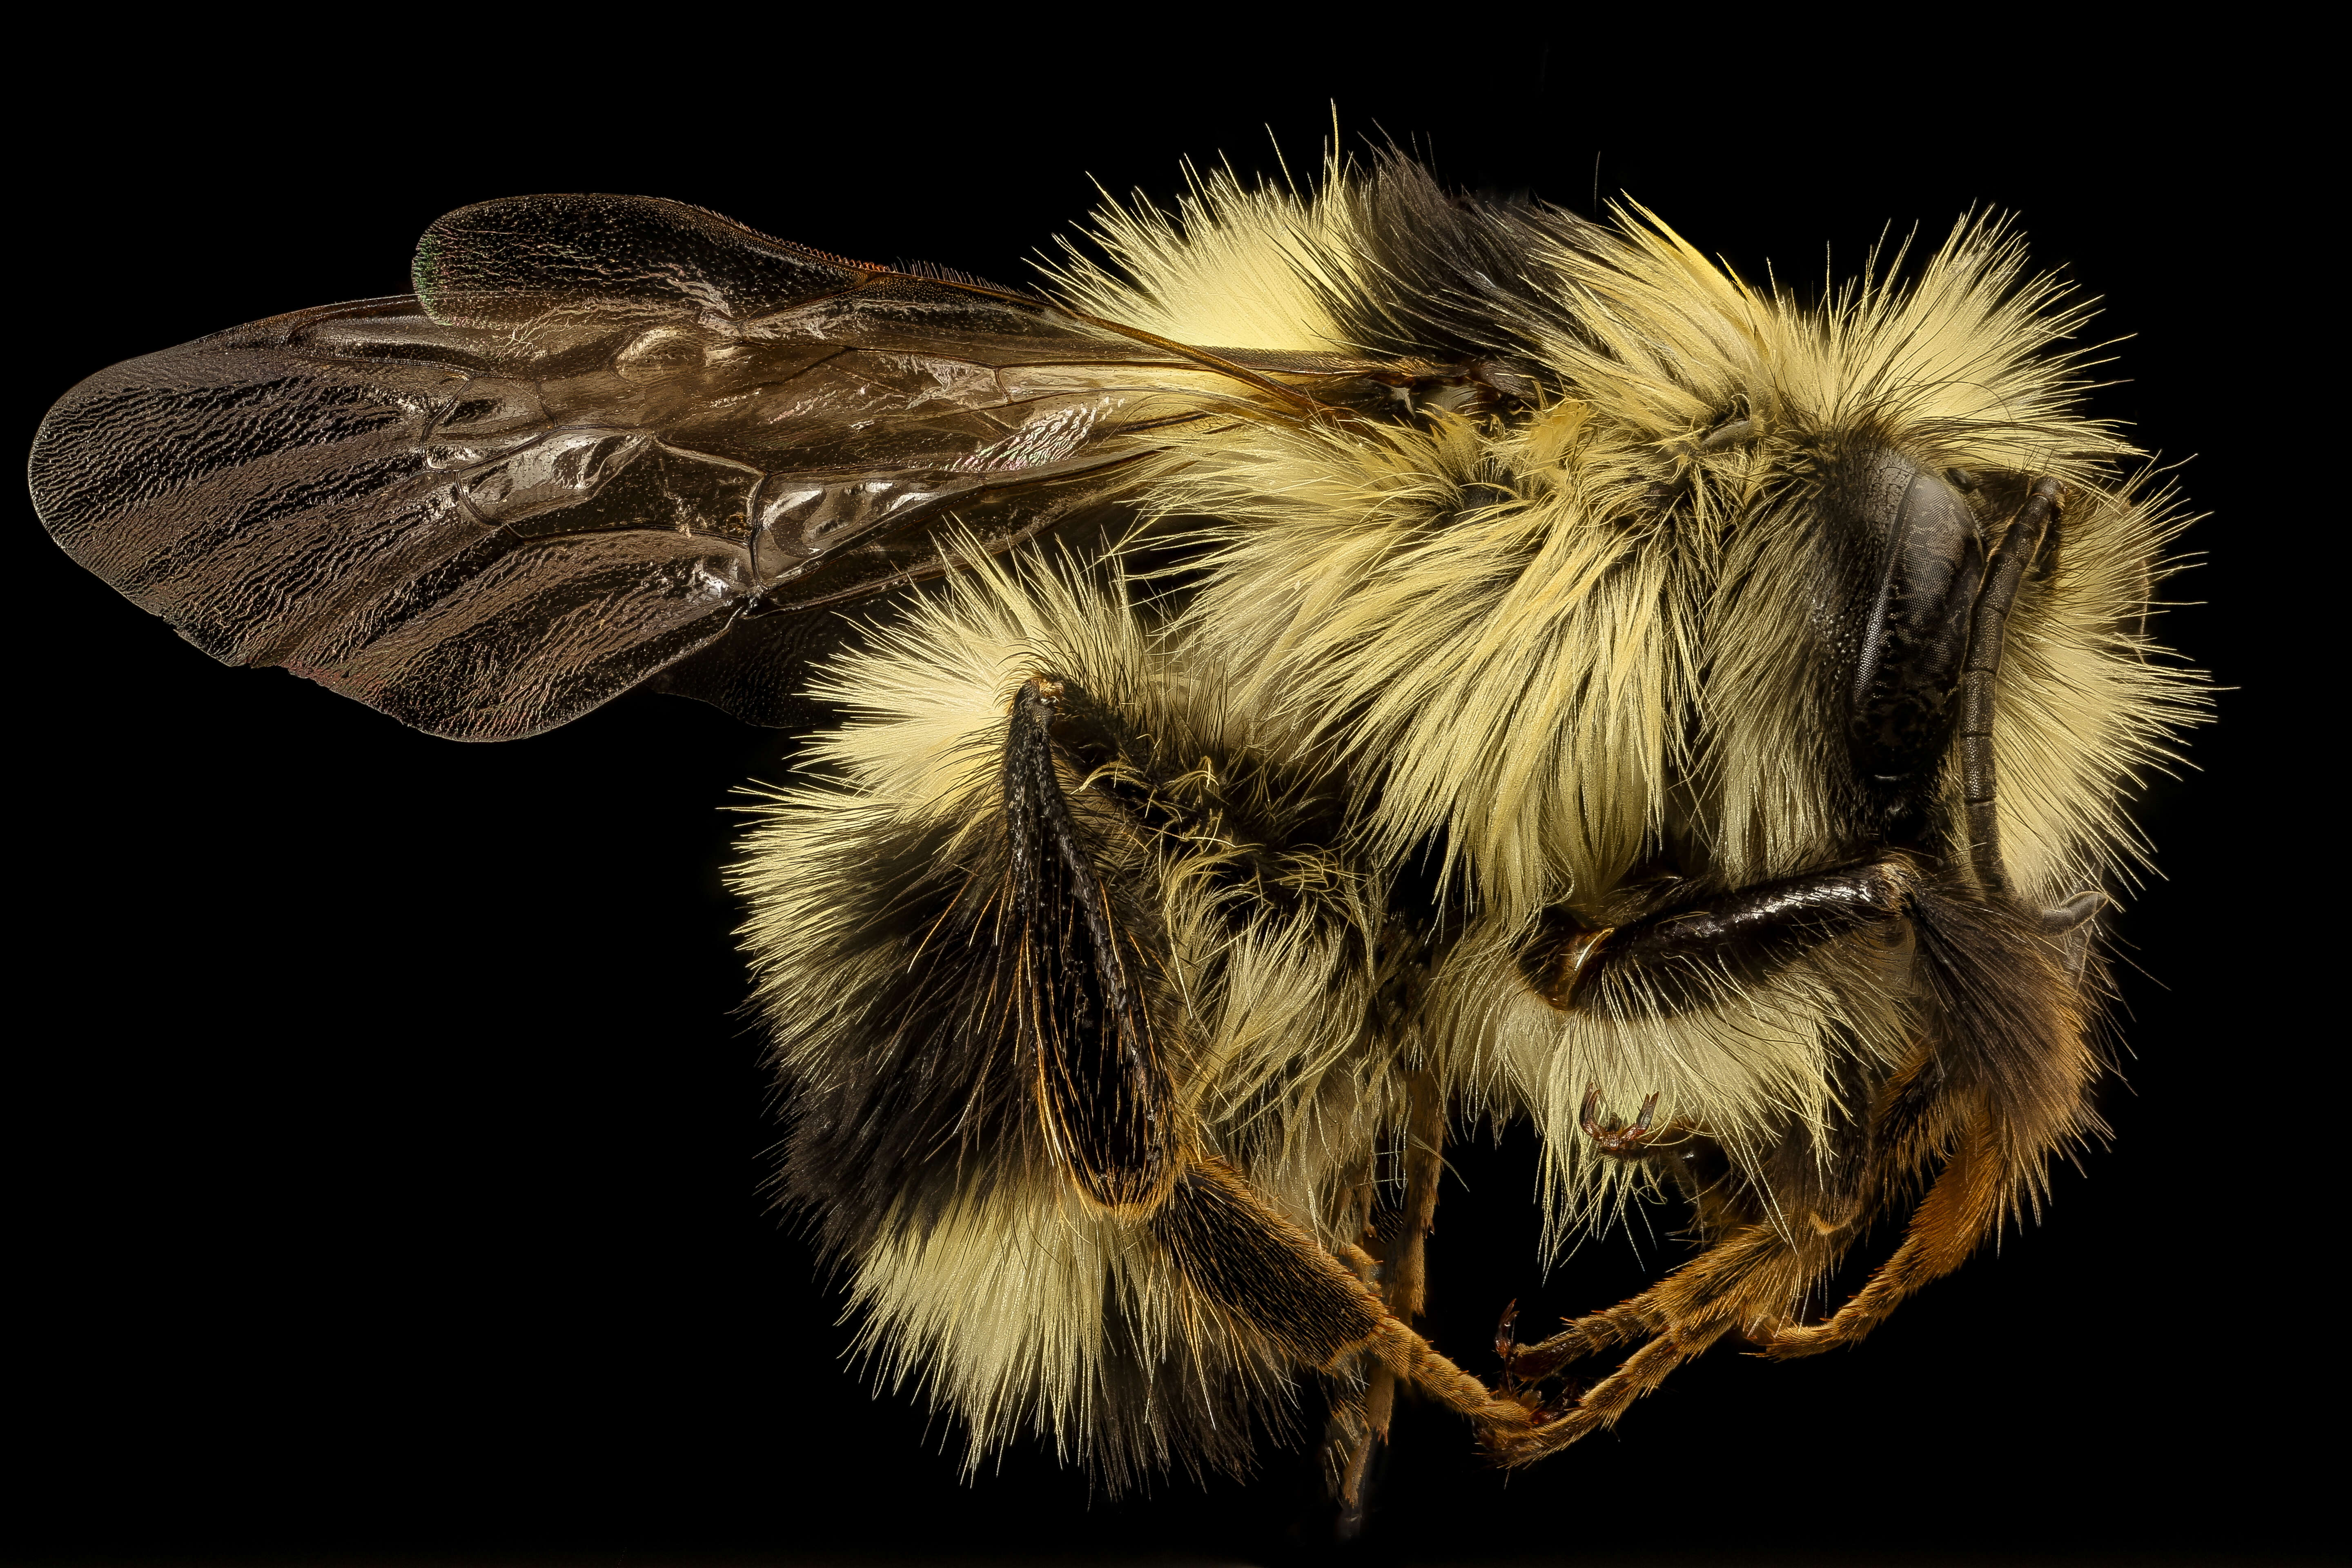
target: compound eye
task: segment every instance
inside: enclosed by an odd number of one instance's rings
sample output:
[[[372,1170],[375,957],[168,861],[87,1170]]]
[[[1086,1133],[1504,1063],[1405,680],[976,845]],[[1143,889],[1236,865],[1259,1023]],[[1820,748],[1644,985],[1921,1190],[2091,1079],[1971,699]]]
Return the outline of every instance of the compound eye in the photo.
[[[1952,700],[1966,656],[1970,616],[1982,580],[1985,556],[1975,513],[1956,484],[1898,453],[1880,450],[1859,466],[1853,481],[1831,494],[1845,543],[1861,557],[1849,604],[1852,662],[1845,683],[1847,741],[1857,781],[1892,819],[1918,810],[1949,742],[1957,710]]]

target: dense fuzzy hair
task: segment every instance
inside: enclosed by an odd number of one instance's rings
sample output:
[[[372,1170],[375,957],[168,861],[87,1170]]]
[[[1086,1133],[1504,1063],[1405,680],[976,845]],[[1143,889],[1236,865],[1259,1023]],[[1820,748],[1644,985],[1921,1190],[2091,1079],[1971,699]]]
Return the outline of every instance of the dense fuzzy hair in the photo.
[[[743,853],[738,883],[792,1101],[786,1191],[818,1220],[892,1385],[913,1384],[970,1427],[973,1458],[1029,1428],[1097,1466],[1114,1485],[1171,1462],[1236,1468],[1257,1424],[1279,1426],[1312,1369],[1358,1387],[1369,1363],[1309,1353],[1185,1260],[1166,1214],[1189,1170],[1232,1172],[1330,1255],[1353,1250],[1395,1205],[1393,1161],[1419,1081],[1452,1115],[1528,1116],[1540,1130],[1554,1247],[1653,1185],[1666,1163],[1627,1153],[1594,1129],[1592,1107],[1639,1104],[1713,1163],[1692,1163],[1701,1232],[1775,1260],[1738,1299],[1677,1275],[1684,1295],[1644,1309],[1697,1347],[1732,1325],[1795,1354],[1801,1299],[1876,1208],[1947,1173],[1920,1211],[1893,1296],[1963,1258],[1987,1226],[2029,1202],[2052,1155],[2093,1131],[2094,931],[2039,912],[2090,889],[2120,891],[2137,849],[2121,805],[2199,694],[2146,638],[2151,591],[2177,524],[2167,495],[2120,475],[2131,449],[2077,411],[2081,321],[2000,223],[1964,221],[1921,265],[1902,258],[1810,305],[1728,276],[1645,212],[1607,226],[1539,206],[1448,195],[1401,161],[1332,171],[1320,190],[1199,181],[1174,214],[1115,207],[1097,220],[1107,265],[1075,253],[1055,277],[1072,308],[1184,343],[1419,366],[1383,417],[1304,417],[1271,398],[1171,430],[1132,500],[1182,535],[1185,593],[1131,581],[1107,562],[1029,552],[952,577],[827,669],[817,695],[851,711],[807,752],[814,782],[772,798]],[[1064,1146],[1014,961],[1005,955],[1023,852],[1008,756],[1052,749],[1051,841],[1088,902],[1106,994],[1154,1021],[1133,1058],[1170,1173],[1109,1192]],[[1947,715],[1922,784],[1855,740],[1881,624],[1869,612],[1924,568],[1886,540],[1887,484],[1995,546],[2012,516],[2058,518],[2024,566],[1991,689],[1989,765]],[[1631,936],[1580,981],[1543,982],[1553,932],[1643,933],[1670,949],[1666,924],[1728,919],[1759,887],[1840,884],[1858,911],[1648,967]],[[1964,815],[1997,772],[1998,847],[1970,841]]]

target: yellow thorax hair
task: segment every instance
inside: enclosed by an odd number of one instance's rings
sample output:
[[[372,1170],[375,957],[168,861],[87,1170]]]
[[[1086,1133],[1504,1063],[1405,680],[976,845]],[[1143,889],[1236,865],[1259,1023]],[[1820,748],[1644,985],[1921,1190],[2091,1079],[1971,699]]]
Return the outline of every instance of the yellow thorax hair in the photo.
[[[2019,886],[2056,897],[2112,868],[2134,842],[2117,797],[2195,702],[2179,676],[2149,662],[2140,630],[2165,546],[2181,524],[2166,493],[2116,475],[2135,450],[2108,425],[2080,415],[2084,353],[2055,349],[2088,315],[2053,279],[2027,274],[2022,241],[2000,220],[1964,218],[1906,282],[1901,250],[1816,305],[1740,281],[1642,208],[1616,208],[1613,223],[1532,245],[1524,279],[1559,307],[1519,324],[1539,391],[1522,419],[1439,415],[1413,427],[1259,422],[1206,436],[1151,497],[1160,513],[1211,519],[1213,575],[1177,633],[1238,687],[1232,696],[1280,745],[1330,749],[1357,762],[1364,826],[1391,861],[1438,840],[1476,900],[1518,914],[1610,889],[1682,812],[1730,881],[1781,875],[1819,853],[1825,832],[1822,760],[1839,742],[1802,688],[1819,666],[1796,585],[1821,548],[1804,506],[1814,465],[1843,445],[1889,445],[1934,466],[2058,476],[2074,489],[2058,580],[2029,591],[2001,676],[2002,824]],[[1378,292],[1360,225],[1365,178],[1336,165],[1317,192],[1244,185],[1225,171],[1197,178],[1174,214],[1111,205],[1093,230],[1117,271],[1072,255],[1055,280],[1074,306],[1171,337],[1214,346],[1356,353],[1330,304],[1339,286]]]

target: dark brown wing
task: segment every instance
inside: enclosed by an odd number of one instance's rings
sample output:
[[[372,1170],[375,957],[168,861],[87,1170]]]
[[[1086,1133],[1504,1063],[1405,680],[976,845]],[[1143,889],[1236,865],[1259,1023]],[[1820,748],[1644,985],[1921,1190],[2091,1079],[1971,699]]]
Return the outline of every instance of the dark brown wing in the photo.
[[[430,732],[465,740],[512,739],[557,726],[734,635],[754,660],[793,641],[772,617],[896,585],[952,565],[956,539],[1001,551],[1118,489],[1167,427],[1242,399],[1313,408],[1314,401],[1255,370],[1003,291],[866,266],[773,240],[690,205],[639,197],[550,196],[498,201],[454,212],[428,230],[415,257],[416,294],[311,310],[249,325],[110,368],[68,392],[44,422],[32,459],[34,497],[47,527],[73,557],[225,663],[282,665]],[[758,721],[771,695],[736,659],[705,694]],[[1293,379],[1340,382],[1348,372],[1301,362]]]

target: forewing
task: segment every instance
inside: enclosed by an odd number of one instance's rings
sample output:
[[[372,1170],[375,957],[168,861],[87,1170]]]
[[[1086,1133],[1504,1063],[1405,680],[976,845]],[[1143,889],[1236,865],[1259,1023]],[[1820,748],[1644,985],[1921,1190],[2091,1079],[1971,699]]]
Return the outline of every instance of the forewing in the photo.
[[[952,565],[945,537],[1002,550],[1115,491],[1169,426],[1279,388],[1251,373],[1010,294],[866,266],[770,239],[700,209],[644,197],[524,197],[458,210],[428,230],[415,258],[416,293],[277,317],[110,368],[70,391],[45,421],[31,462],[36,502],[56,538],[76,559],[224,662],[282,665],[425,731],[457,739],[511,739],[557,726],[765,617],[874,592]]]

